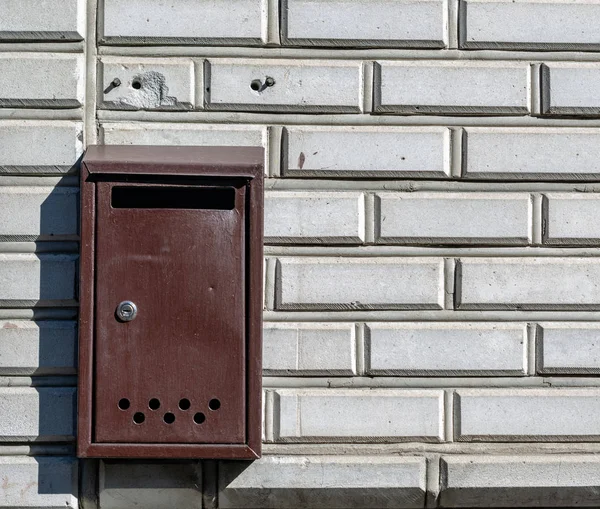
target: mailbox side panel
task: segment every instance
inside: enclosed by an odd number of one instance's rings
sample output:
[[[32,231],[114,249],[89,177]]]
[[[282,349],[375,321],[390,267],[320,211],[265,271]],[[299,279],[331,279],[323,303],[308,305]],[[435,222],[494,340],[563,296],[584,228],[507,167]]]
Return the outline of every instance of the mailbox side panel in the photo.
[[[93,319],[94,297],[94,278],[95,216],[95,183],[89,179],[89,173],[86,165],[82,163],[80,181],[81,202],[80,225],[80,232],[81,238],[79,268],[79,331],[78,376],[78,414],[77,437],[77,454],[81,457],[87,457],[92,441],[92,434],[93,418],[92,413],[93,403],[92,399],[93,389]]]
[[[248,344],[247,383],[248,392],[247,401],[247,442],[250,449],[258,458],[261,454],[262,436],[262,334],[263,328],[262,321],[263,299],[263,240],[264,190],[263,171],[250,181],[249,188],[248,212],[249,222],[248,232],[247,277],[247,340]]]

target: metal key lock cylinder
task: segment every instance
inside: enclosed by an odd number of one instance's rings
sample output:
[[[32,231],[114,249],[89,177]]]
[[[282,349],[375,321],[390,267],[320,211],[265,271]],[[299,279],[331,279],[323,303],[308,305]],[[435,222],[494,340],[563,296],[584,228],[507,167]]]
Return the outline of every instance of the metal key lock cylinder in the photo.
[[[116,311],[116,315],[119,320],[123,322],[128,322],[134,320],[137,314],[137,307],[134,302],[128,301],[122,301],[117,307]]]
[[[261,451],[262,270],[264,150],[260,147],[194,147],[92,146],[88,148],[81,166],[81,231],[78,413],[77,451],[78,457],[107,458],[257,459]]]

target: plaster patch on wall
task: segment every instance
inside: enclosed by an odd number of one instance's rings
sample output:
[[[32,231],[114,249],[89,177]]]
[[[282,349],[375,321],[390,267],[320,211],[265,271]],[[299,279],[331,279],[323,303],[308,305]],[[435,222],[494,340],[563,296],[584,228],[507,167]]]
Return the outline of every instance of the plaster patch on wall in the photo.
[[[165,75],[157,71],[148,71],[135,75],[126,85],[127,94],[118,97],[113,100],[105,101],[106,105],[112,108],[121,109],[168,109],[173,108],[180,109],[184,108],[189,109],[190,105],[179,102],[176,96],[168,96],[169,89]],[[121,87],[112,85],[104,91],[105,97],[109,97],[112,91]],[[119,91],[123,94],[123,90]]]

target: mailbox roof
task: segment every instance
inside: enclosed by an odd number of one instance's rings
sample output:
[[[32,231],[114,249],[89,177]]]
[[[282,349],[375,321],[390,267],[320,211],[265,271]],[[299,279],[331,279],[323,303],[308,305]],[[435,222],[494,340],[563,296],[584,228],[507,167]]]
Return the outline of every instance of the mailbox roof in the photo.
[[[256,176],[262,172],[264,161],[264,149],[260,147],[238,147],[158,146],[124,145],[93,145],[88,147],[82,162],[90,173],[163,173],[186,175],[184,174],[222,172],[229,175],[243,175]]]

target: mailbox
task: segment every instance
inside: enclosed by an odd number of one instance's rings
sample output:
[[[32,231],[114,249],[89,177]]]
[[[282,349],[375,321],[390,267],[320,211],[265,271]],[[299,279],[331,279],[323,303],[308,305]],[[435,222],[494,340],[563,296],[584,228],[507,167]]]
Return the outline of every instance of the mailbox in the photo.
[[[83,158],[81,172],[81,228],[78,429],[77,449],[79,457],[166,458],[215,458],[252,459],[260,457],[261,431],[261,350],[263,203],[263,148],[248,147],[185,147],[91,146]]]

